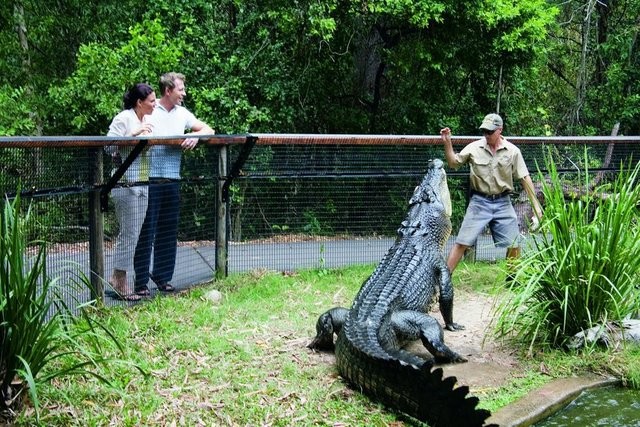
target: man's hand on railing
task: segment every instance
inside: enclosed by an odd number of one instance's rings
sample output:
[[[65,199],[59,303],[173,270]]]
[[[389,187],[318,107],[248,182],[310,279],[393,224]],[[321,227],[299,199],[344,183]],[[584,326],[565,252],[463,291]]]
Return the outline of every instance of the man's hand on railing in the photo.
[[[184,140],[181,145],[182,148],[185,149],[191,150],[191,149],[195,148],[199,140],[197,139],[199,138],[188,138]]]

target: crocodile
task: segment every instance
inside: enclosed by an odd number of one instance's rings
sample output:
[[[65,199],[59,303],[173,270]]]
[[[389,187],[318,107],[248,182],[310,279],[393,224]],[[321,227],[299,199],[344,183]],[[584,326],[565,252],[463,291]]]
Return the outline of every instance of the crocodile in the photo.
[[[335,350],[336,364],[339,374],[356,389],[394,409],[432,426],[481,426],[490,415],[489,411],[476,408],[479,399],[468,396],[469,390],[466,386],[456,387],[457,378],[451,377],[443,378],[443,369],[434,367],[435,363],[449,363],[466,362],[465,358],[452,350],[444,343],[443,328],[436,319],[427,314],[436,297],[447,330],[455,331],[464,328],[453,321],[453,289],[450,274],[443,255],[444,246],[451,232],[451,202],[443,162],[439,159],[429,160],[425,176],[416,188],[409,202],[408,214],[397,231],[397,238],[368,279],[363,283],[350,308],[334,307],[319,316],[316,326],[317,334],[308,347],[315,350],[326,351]],[[404,345],[419,339],[433,357],[427,359],[406,350]]]

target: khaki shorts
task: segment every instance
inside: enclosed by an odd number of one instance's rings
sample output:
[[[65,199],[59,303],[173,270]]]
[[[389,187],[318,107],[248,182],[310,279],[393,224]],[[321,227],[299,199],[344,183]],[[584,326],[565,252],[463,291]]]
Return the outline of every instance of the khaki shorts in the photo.
[[[456,243],[467,246],[474,246],[478,237],[484,230],[488,226],[493,238],[494,244],[498,247],[520,247],[519,236],[520,236],[517,216],[512,204],[509,195],[493,200],[488,199],[480,195],[472,195],[464,218],[456,239]]]

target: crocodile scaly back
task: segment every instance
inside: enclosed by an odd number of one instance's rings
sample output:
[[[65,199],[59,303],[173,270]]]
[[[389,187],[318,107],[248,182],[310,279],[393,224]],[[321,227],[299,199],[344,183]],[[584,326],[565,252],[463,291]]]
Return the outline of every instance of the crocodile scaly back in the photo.
[[[320,316],[316,325],[317,335],[309,345],[312,349],[325,350],[334,349],[333,336],[338,335],[335,344],[337,371],[355,388],[391,407],[432,426],[482,426],[490,415],[489,411],[476,408],[479,399],[468,396],[468,387],[456,387],[456,377],[443,378],[442,369],[433,369],[434,360],[440,364],[467,361],[445,345],[442,327],[428,312],[437,295],[446,329],[454,330],[463,328],[453,322],[453,288],[442,250],[451,232],[451,202],[442,160],[431,160],[423,180],[416,188],[410,200],[408,213],[397,232],[397,239],[369,278],[363,283],[350,309],[338,307],[331,309]],[[428,360],[402,349],[405,344],[419,338],[435,359]]]

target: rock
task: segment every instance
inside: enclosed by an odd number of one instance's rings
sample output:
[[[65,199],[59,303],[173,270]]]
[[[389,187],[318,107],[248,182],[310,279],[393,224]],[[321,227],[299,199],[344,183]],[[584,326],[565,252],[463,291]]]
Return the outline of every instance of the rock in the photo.
[[[640,344],[640,319],[626,319],[620,322],[609,322],[583,331],[578,333],[571,338],[567,346],[572,349],[578,349],[596,343],[609,348],[618,346],[623,341],[630,343]]]
[[[206,299],[212,302],[218,306],[221,302],[223,297],[221,293],[217,290],[214,289],[209,291],[204,294],[205,299]]]

